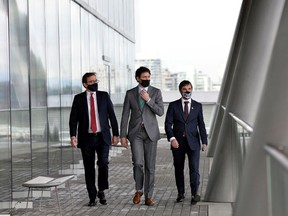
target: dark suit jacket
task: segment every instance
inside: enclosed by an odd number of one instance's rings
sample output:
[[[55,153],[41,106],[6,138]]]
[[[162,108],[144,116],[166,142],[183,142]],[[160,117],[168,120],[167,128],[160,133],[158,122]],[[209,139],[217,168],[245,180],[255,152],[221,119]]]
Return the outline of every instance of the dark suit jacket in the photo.
[[[89,117],[87,100],[86,91],[79,94],[75,95],[72,106],[71,110],[69,123],[70,129],[70,136],[74,136],[78,135],[78,143],[77,147],[80,148],[84,146],[87,141],[89,122]],[[97,98],[97,102],[99,117],[104,143],[107,145],[111,145],[111,138],[110,129],[112,126],[112,132],[114,136],[119,136],[118,123],[114,112],[113,105],[107,92],[100,91],[96,91]],[[111,124],[110,128],[109,119]],[[78,127],[78,132],[77,130]]]
[[[207,135],[205,125],[203,118],[202,104],[196,101],[192,100],[189,115],[185,122],[181,99],[177,99],[179,100],[174,101],[169,104],[168,109],[166,114],[165,125],[165,131],[169,142],[171,137],[175,137],[179,143],[183,143],[183,132],[185,131],[188,143],[192,151],[193,150],[200,150],[201,147],[200,142],[200,138],[203,144],[207,144]]]

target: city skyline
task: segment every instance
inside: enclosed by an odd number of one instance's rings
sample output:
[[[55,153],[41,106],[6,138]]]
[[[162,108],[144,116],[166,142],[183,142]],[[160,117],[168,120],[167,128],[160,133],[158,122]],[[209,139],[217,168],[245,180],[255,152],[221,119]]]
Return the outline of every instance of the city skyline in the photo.
[[[202,72],[201,70],[193,69],[193,73],[183,72],[174,72],[162,67],[162,63],[161,59],[135,59],[135,68],[142,66],[148,67],[151,71],[152,75],[151,80],[151,85],[162,89],[163,92],[168,91],[168,92],[173,91],[178,91],[178,86],[181,80],[190,80],[193,85],[193,91],[219,91],[221,86],[222,78],[223,77],[219,77],[219,80],[216,81],[212,79],[210,75]]]

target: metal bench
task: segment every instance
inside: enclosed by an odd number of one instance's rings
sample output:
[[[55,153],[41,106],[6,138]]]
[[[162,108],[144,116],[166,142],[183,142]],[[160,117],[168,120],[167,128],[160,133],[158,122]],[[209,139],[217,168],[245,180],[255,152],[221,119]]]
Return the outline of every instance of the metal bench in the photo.
[[[40,208],[41,210],[41,205],[43,194],[43,189],[47,188],[51,188],[54,187],[55,189],[57,201],[58,206],[60,215],[62,215],[62,212],[57,188],[61,185],[67,182],[67,186],[70,194],[71,200],[72,198],[72,196],[70,188],[69,181],[74,178],[74,175],[60,175],[58,176],[39,176],[32,179],[22,184],[23,187],[28,187],[28,193],[26,207],[26,213],[27,211],[28,203],[30,195],[30,191],[31,193],[31,199],[32,197],[32,190],[36,188],[41,188],[42,191],[40,203]]]

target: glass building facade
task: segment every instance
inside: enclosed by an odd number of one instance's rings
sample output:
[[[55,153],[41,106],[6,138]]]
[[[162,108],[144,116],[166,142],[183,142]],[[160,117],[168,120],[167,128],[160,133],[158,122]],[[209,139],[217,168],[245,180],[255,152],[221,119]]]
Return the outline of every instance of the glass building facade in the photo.
[[[60,0],[0,0],[0,132],[0,188],[1,193],[0,202],[0,208],[11,208],[13,201],[19,197],[24,190],[21,185],[26,180],[38,175],[57,174],[68,167],[81,157],[73,149],[64,147],[69,146],[69,130],[68,125],[70,109],[74,95],[82,91],[81,79],[83,74],[88,71],[96,72],[99,80],[99,89],[109,92],[115,105],[121,104],[126,90],[132,86],[134,66],[135,29],[134,24],[134,0]]]

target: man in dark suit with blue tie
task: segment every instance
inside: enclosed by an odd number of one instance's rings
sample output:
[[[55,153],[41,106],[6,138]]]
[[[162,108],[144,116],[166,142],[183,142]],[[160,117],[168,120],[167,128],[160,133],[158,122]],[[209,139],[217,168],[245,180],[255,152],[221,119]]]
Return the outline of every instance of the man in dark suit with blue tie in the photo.
[[[96,196],[98,196],[101,204],[106,205],[107,203],[104,192],[105,189],[108,189],[108,178],[109,150],[111,146],[111,139],[110,128],[112,127],[113,138],[112,143],[116,145],[119,141],[118,123],[114,112],[113,105],[107,92],[102,91],[98,91],[98,81],[94,72],[88,72],[83,75],[82,79],[82,83],[86,90],[87,91],[75,95],[71,110],[69,124],[70,129],[71,145],[73,147],[77,147],[81,149],[84,166],[86,186],[90,200],[88,206],[96,206]],[[95,151],[97,154],[98,176],[98,194],[95,184]]]
[[[165,125],[165,130],[168,140],[171,144],[175,171],[175,177],[178,194],[176,201],[181,203],[185,197],[184,171],[185,157],[187,153],[188,158],[190,182],[191,194],[191,204],[196,204],[201,198],[197,191],[200,183],[199,164],[201,146],[200,139],[202,143],[202,150],[206,152],[207,144],[207,135],[203,117],[202,104],[196,101],[191,99],[193,87],[189,80],[184,80],[179,85],[179,90],[182,97],[179,99],[170,103],[166,114]]]

